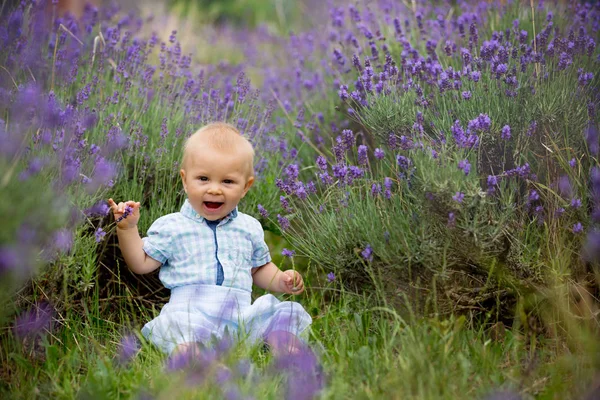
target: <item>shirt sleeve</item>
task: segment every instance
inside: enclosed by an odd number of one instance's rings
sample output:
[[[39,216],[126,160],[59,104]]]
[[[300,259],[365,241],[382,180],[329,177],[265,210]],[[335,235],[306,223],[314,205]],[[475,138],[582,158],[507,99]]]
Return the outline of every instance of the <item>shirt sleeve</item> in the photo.
[[[252,236],[252,244],[253,250],[251,263],[253,268],[261,267],[271,261],[270,251],[264,239],[264,231],[259,221],[255,219],[255,223]]]
[[[158,218],[150,227],[147,233],[147,237],[142,238],[143,244],[143,249],[146,254],[152,258],[164,264],[167,260],[171,258],[171,248],[172,234],[169,223],[169,219],[165,217]]]

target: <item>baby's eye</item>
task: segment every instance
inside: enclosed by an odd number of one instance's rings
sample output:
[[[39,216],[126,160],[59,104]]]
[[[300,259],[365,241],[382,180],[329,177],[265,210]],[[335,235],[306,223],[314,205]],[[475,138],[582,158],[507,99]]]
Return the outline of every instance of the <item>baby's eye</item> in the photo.
[[[234,183],[234,181],[229,179],[227,179],[223,181],[225,184],[230,184]]]
[[[197,178],[201,181],[208,181],[208,178],[205,176],[201,176]]]

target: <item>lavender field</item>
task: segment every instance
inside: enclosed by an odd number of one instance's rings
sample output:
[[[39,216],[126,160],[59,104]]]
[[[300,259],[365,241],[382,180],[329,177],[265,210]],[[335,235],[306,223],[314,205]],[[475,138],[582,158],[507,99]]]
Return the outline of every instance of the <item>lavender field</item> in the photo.
[[[99,1],[70,11],[55,1],[31,0],[0,4],[0,398],[281,399],[600,399],[600,94],[600,4],[571,1],[311,0],[292,2],[273,0],[141,2],[132,7]],[[307,290],[299,296],[277,295],[281,299],[299,301],[313,318],[305,351],[289,357],[275,357],[262,347],[222,339],[198,358],[166,357],[141,336],[140,329],[170,298],[155,274],[135,275],[126,267],[117,243],[115,222],[108,208],[108,198],[140,201],[143,213],[138,226],[142,237],[156,218],[179,210],[186,196],[178,172],[185,139],[211,121],[225,121],[237,127],[255,146],[255,184],[240,204],[240,210],[260,220],[276,264],[302,272]]]

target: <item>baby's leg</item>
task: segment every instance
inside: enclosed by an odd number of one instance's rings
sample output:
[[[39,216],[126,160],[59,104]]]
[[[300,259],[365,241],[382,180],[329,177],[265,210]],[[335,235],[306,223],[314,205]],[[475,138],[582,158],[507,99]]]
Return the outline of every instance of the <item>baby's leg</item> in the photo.
[[[200,350],[200,345],[196,342],[184,342],[186,343],[181,343],[177,345],[171,354],[172,356],[178,354],[198,354]]]
[[[298,354],[304,346],[302,340],[290,332],[278,330],[270,333],[266,336],[266,341],[274,355],[277,356],[294,354]]]

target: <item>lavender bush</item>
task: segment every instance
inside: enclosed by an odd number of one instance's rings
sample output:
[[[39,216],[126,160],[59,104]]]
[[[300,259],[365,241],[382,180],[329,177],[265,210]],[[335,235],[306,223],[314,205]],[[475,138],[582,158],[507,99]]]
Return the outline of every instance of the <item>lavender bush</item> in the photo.
[[[591,271],[579,252],[585,232],[593,232],[596,195],[590,183],[597,164],[598,53],[596,47],[599,10],[587,4],[569,5],[540,3],[533,9],[514,2],[492,13],[493,4],[479,3],[475,10],[468,4],[424,6],[409,11],[401,4],[382,2],[363,7],[333,7],[327,36],[316,46],[330,54],[324,80],[337,84],[338,108],[346,110],[353,129],[341,129],[333,124],[329,141],[306,128],[298,130],[302,141],[323,144],[288,166],[278,182],[282,198],[277,217],[284,234],[302,254],[360,286],[375,276],[384,276],[392,295],[405,292],[415,280],[436,281],[442,289],[439,306],[445,311],[468,310],[486,311],[498,304],[512,309],[515,298],[555,279],[556,258],[579,280]],[[315,109],[318,103],[304,98],[304,107]]]

